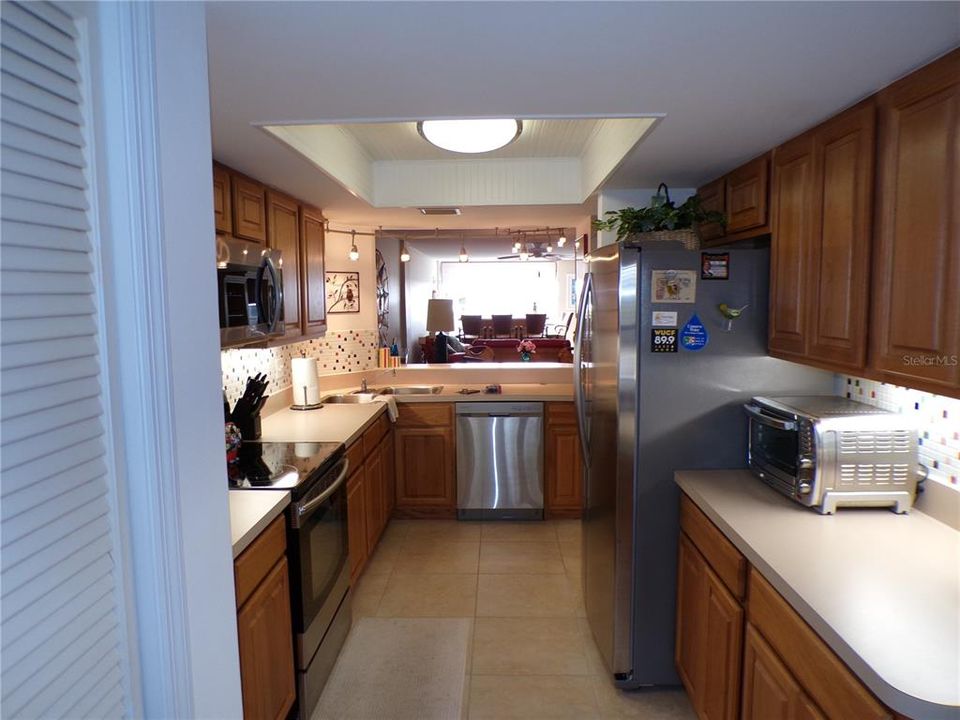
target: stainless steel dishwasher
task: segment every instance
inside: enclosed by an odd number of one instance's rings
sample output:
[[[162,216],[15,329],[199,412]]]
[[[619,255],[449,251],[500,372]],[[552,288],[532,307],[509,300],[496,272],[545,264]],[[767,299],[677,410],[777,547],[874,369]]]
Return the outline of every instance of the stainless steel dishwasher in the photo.
[[[527,402],[472,402],[456,404],[457,426],[457,459],[458,519],[543,519],[542,447],[543,443],[543,404]]]

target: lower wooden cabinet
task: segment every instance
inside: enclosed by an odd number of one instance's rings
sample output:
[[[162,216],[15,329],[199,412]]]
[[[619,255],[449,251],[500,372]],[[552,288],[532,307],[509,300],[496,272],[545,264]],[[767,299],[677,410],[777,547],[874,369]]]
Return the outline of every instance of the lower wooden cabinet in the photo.
[[[366,500],[364,488],[364,472],[362,466],[353,472],[348,480],[347,492],[348,516],[348,548],[351,572],[351,581],[358,578],[367,560],[366,505]]]
[[[284,720],[296,700],[288,566],[285,555],[285,517],[281,515],[235,560],[235,580],[238,603],[237,621],[243,712],[246,720]]]
[[[786,720],[824,720],[824,716],[813,702],[804,692],[788,670],[756,629],[748,623],[746,628],[743,668],[743,683],[742,720],[769,720],[775,718]]]
[[[678,670],[698,715],[705,720],[735,720],[739,706],[740,667],[744,617],[744,611],[736,599],[712,570],[685,534],[681,534],[678,575],[678,617],[676,641],[676,661]]]
[[[581,518],[583,509],[583,472],[579,434],[574,410],[573,403],[545,403],[545,416],[543,471],[544,483],[544,513],[546,518]]]
[[[362,573],[367,562],[374,552],[377,544],[392,514],[394,504],[391,498],[395,491],[394,464],[392,460],[394,452],[394,437],[388,418],[383,413],[346,451],[351,464],[347,487],[348,521],[348,543],[351,571],[351,581],[355,581]]]
[[[454,425],[454,408],[452,403],[405,403],[400,405],[395,435],[396,485],[396,510],[399,515],[411,517],[454,517],[456,513],[456,435]]]

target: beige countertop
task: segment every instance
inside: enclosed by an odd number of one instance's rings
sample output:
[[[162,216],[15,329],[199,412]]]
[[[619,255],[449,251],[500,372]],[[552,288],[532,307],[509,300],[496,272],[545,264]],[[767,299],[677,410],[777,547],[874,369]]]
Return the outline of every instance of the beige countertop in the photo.
[[[291,497],[289,492],[278,490],[229,490],[229,499],[230,519],[233,553],[234,559],[289,505]]]
[[[841,509],[836,515],[824,516],[805,508],[776,493],[746,470],[677,471],[676,482],[879,699],[891,708],[910,717],[929,719],[960,717],[960,532],[916,510],[907,515],[897,515],[885,509]]]

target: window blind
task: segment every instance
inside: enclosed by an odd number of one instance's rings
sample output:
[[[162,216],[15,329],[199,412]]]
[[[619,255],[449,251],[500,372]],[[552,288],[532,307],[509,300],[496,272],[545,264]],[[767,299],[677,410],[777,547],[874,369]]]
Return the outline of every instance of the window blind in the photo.
[[[81,52],[75,20],[56,4],[3,2],[0,12],[0,369],[0,617],[2,632],[0,716],[5,718],[122,716],[125,706],[120,600],[111,517],[109,465],[106,461],[94,251],[91,244],[86,164]]]

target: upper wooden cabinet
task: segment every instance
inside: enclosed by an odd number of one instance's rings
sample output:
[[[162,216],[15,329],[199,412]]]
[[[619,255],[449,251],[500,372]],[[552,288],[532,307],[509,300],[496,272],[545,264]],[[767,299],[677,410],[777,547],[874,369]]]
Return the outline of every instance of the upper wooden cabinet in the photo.
[[[232,221],[232,195],[230,173],[226,168],[214,163],[213,168],[213,198],[215,222],[215,229],[217,233],[231,234],[233,226]]]
[[[300,211],[301,271],[301,315],[304,335],[325,332],[326,326],[324,272],[324,245],[325,241],[324,224],[325,220],[319,210],[306,206],[301,206]]]
[[[265,243],[267,238],[267,219],[265,190],[264,186],[257,182],[234,172],[231,176],[232,200],[232,231],[235,236],[252,242]]]
[[[883,380],[956,395],[960,386],[960,170],[960,50],[956,50],[885,89],[878,96],[879,122],[876,248],[873,275],[871,366]]]
[[[726,175],[725,210],[727,217],[727,235],[734,235],[749,230],[767,227],[767,212],[770,155],[764,154]]]
[[[697,190],[704,209],[720,211],[726,215],[727,223],[725,228],[719,224],[707,224],[700,227],[701,240],[708,246],[721,245],[762,236],[770,233],[768,206],[771,156],[767,152]]]
[[[302,334],[300,311],[301,301],[301,251],[299,207],[294,199],[273,191],[268,191],[266,196],[267,210],[268,246],[281,251],[284,319],[285,325],[285,338],[296,337]]]

